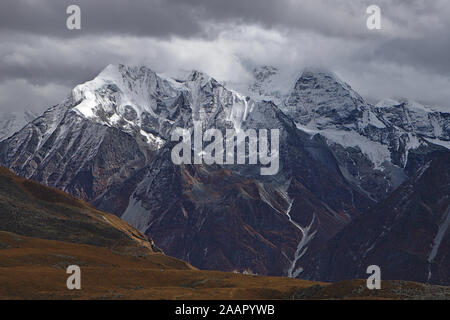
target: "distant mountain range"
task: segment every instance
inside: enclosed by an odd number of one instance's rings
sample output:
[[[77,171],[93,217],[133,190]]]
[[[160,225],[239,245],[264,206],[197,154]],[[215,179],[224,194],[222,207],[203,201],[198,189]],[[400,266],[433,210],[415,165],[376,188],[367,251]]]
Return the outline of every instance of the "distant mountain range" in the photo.
[[[369,104],[348,85],[331,72],[311,69],[304,71],[290,83],[273,66],[254,69],[254,82],[245,86],[220,83],[206,74],[196,71],[181,79],[167,78],[147,68],[110,65],[94,79],[74,88],[70,95],[0,143],[0,164],[9,168],[19,175],[62,190],[91,203],[98,208],[115,214],[152,238],[167,254],[184,260],[199,268],[307,278],[317,280],[340,280],[362,276],[367,263],[378,264],[390,278],[449,284],[448,258],[448,181],[444,179],[450,144],[450,110],[422,105],[411,101],[383,101],[376,105]],[[192,128],[194,121],[201,121],[204,129],[280,129],[280,170],[276,176],[260,176],[254,165],[173,165],[170,155],[171,148],[170,133],[177,127]],[[423,208],[414,213],[428,221],[427,228],[419,228],[419,220],[409,219],[410,207],[401,207],[397,201],[410,201],[412,207]],[[389,223],[401,229],[387,246],[383,242]],[[440,189],[440,198],[426,199],[425,189]],[[391,257],[406,251],[410,256],[393,263]],[[419,179],[435,174],[436,170],[443,170],[441,179]],[[339,265],[333,257],[338,251],[341,257],[351,255]],[[411,194],[425,197],[420,204]],[[336,241],[349,238],[338,245]],[[406,241],[411,247],[401,246]]]

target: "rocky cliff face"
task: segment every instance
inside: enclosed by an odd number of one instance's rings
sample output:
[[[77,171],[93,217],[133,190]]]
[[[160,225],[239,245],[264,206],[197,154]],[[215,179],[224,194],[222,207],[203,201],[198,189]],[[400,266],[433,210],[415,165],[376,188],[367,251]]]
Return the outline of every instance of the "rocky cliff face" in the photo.
[[[447,146],[448,113],[444,112],[413,113],[407,103],[400,112],[395,105],[370,105],[347,85],[329,72],[309,70],[304,72],[290,86],[274,67],[266,67],[255,70],[255,83],[242,94],[198,71],[194,71],[184,78],[175,80],[160,75],[145,67],[133,68],[120,65],[109,66],[94,79],[76,87],[64,101],[48,110],[14,135],[0,143],[0,162],[22,176],[59,188],[117,215],[154,239],[156,244],[168,254],[186,260],[199,268],[247,271],[262,274],[302,276],[304,268],[311,265],[328,241],[346,225],[381,200],[402,183],[413,176]],[[203,129],[216,128],[225,135],[225,130],[280,129],[279,170],[275,176],[260,176],[260,165],[174,165],[170,156],[173,145],[169,138],[176,127],[192,130],[195,121],[200,121]],[[425,116],[429,121],[422,127],[418,125]]]
[[[30,111],[23,112],[0,112],[0,141],[5,139],[11,136],[37,117],[38,113]]]
[[[371,201],[347,184],[327,148],[321,142],[311,141],[309,137],[297,130],[292,122],[271,103],[265,103],[265,106],[258,106],[257,110],[264,110],[265,118],[257,112],[250,114],[243,126],[258,127],[262,120],[267,124],[271,122],[273,126],[286,130],[281,135],[280,173],[273,177],[266,178],[259,176],[259,170],[250,169],[246,166],[189,165],[177,166],[170,161],[171,144],[163,147],[148,168],[147,173],[131,197],[129,206],[121,217],[145,233],[153,236],[157,244],[169,254],[186,260],[201,268],[212,269],[250,271],[257,273],[294,276],[301,272],[300,258],[308,251],[313,251],[338,231],[348,221],[370,205]]]
[[[304,273],[303,277],[332,281],[366,277],[366,268],[371,265],[377,265],[381,267],[382,279],[406,279],[421,282],[427,282],[450,285],[450,276],[448,268],[450,261],[449,251],[450,247],[450,153],[446,152],[438,155],[386,199],[378,204],[370,211],[356,218],[351,222],[329,242],[323,250],[313,258]]]
[[[84,200],[91,201],[103,194],[108,187],[132,174],[136,170],[144,166],[146,162],[146,158],[151,151],[151,146],[145,145],[126,133],[115,128],[94,123],[76,114],[70,107],[73,103],[73,99],[69,98],[62,103],[46,111],[43,115],[32,122],[10,138],[0,143],[0,161],[22,176],[56,187]]]

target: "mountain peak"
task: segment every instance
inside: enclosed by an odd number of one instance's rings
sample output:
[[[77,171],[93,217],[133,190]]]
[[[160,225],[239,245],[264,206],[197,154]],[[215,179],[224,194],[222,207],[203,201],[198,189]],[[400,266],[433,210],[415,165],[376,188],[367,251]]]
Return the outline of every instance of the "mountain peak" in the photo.
[[[301,85],[305,83],[309,83],[314,82],[315,84],[315,88],[322,87],[340,87],[345,90],[350,91],[350,90],[356,94],[350,86],[339,78],[335,73],[329,70],[324,69],[315,67],[308,67],[303,70],[295,85]]]
[[[197,70],[193,69],[186,78],[186,81],[189,82],[198,82],[202,84],[202,85],[210,81],[216,80],[212,78],[212,77],[205,73],[201,71]]]
[[[305,73],[320,75],[326,75],[331,76],[335,78],[339,78],[338,77],[334,72],[329,69],[323,67],[311,66],[307,66],[303,68],[302,74]]]
[[[366,105],[364,99],[357,93],[346,83],[341,80],[335,73],[325,70],[314,68],[306,68],[298,79],[286,102],[287,113],[292,115],[297,119],[301,119],[300,123],[307,124],[314,120],[314,126],[322,127],[327,126],[331,123],[350,124],[354,123],[356,114],[362,105]]]
[[[22,128],[28,123],[38,117],[38,113],[30,110],[21,112],[20,111],[10,112],[0,112],[0,141],[1,141],[11,136],[16,132]]]
[[[269,100],[280,106],[282,105],[284,100],[292,87],[295,77],[288,72],[281,71],[276,67],[267,65],[263,65],[254,68],[252,71],[253,81],[247,85],[247,87],[241,91],[247,92],[256,100]]]
[[[159,123],[161,104],[171,105],[178,96],[180,91],[186,90],[183,85],[174,80],[158,74],[144,66],[131,66],[110,64],[96,77],[90,81],[86,82],[75,87],[72,92],[72,99],[74,103],[70,106],[74,112],[83,117],[108,126],[119,128],[127,132],[141,131],[149,117]],[[144,135],[148,141],[154,141],[147,131]]]
[[[156,74],[153,70],[147,67],[142,65],[136,66],[131,66],[123,64],[109,64],[93,79],[100,79],[106,81],[115,82],[119,82],[123,79],[128,79],[134,81],[141,79],[150,78],[148,77],[154,78]]]
[[[252,72],[256,80],[261,82],[279,73],[279,69],[275,67],[266,65],[262,65],[264,66],[255,67]]]

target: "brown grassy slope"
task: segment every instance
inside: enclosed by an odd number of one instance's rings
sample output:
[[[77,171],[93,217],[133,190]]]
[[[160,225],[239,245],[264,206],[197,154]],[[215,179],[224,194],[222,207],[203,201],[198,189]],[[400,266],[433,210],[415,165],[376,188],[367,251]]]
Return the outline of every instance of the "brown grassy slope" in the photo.
[[[449,287],[440,287],[402,281],[382,281],[382,290],[367,290],[364,280],[353,280],[330,284],[275,277],[262,277],[222,272],[193,270],[182,261],[170,258],[161,253],[155,253],[148,255],[138,255],[126,254],[95,246],[32,238],[6,232],[0,232],[0,299],[182,299],[186,300],[199,299],[373,299],[450,299],[450,291]],[[81,278],[82,290],[69,291],[66,287],[67,275],[65,271],[66,267],[72,264],[80,265],[82,271]]]
[[[30,238],[7,232],[0,232],[0,260],[0,299],[179,299],[278,299],[289,298],[298,290],[318,283],[295,279],[268,277],[258,277],[231,273],[195,270],[180,260],[170,258],[161,253],[154,253],[146,256],[132,255],[114,252],[106,248],[49,240]],[[82,290],[69,291],[66,287],[67,275],[65,271],[66,267],[72,264],[80,265],[82,275]]]
[[[153,251],[151,244],[146,236],[115,216],[97,210],[88,204],[54,188],[46,187],[36,182],[18,177],[5,168],[0,168],[0,230],[13,232],[22,235],[45,239],[73,242],[113,248],[124,247],[142,248],[146,251]]]

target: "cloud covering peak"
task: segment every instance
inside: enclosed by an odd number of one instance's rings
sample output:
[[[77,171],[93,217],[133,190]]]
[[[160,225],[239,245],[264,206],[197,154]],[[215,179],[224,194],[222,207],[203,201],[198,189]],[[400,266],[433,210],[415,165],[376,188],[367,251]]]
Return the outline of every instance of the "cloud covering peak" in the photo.
[[[335,72],[366,98],[373,100],[404,97],[450,108],[450,61],[447,56],[450,51],[450,38],[447,33],[450,28],[450,1],[398,0],[391,1],[383,0],[376,1],[382,12],[382,30],[367,30],[366,25],[366,8],[374,1],[312,0],[293,1],[289,0],[227,0],[160,0],[123,2],[118,0],[76,1],[81,8],[82,30],[67,30],[65,22],[67,17],[66,8],[73,1],[29,0],[3,0],[0,5],[0,110],[34,109],[57,103],[76,85],[95,77],[108,63],[122,63],[132,65],[146,65],[157,72],[172,75],[182,74],[194,69],[200,70],[221,81],[237,82],[251,79],[253,68],[262,65],[275,66],[282,73],[299,73],[307,66],[324,68]]]

